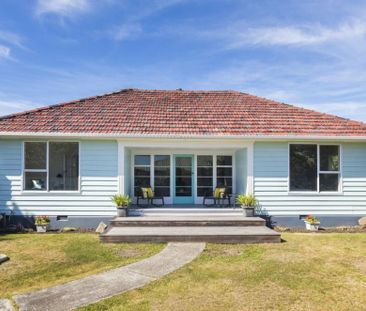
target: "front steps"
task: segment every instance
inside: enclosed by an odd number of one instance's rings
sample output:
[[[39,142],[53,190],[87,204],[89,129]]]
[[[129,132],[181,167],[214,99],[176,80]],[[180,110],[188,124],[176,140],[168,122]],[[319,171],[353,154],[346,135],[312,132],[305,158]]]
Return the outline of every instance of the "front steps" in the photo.
[[[265,226],[265,222],[262,218],[256,217],[245,217],[241,214],[237,215],[232,214],[227,216],[222,210],[221,215],[210,214],[198,215],[176,212],[175,214],[169,212],[162,215],[158,215],[153,213],[148,216],[138,216],[112,219],[106,232],[100,235],[100,240],[106,243],[129,242],[153,242],[157,243],[166,242],[200,242],[223,243],[277,243],[281,242],[281,238],[280,234]]]

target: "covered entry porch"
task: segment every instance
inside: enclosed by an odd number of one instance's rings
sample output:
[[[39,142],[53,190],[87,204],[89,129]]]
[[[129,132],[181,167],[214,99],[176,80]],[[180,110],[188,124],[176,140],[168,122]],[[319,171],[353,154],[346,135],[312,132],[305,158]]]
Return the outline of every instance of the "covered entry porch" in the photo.
[[[127,194],[133,199],[133,203],[137,204],[137,199],[141,192],[141,187],[151,187],[156,195],[164,197],[165,207],[202,207],[205,196],[212,194],[216,187],[225,187],[230,200],[221,203],[232,207],[236,194],[252,193],[253,167],[253,144],[240,142],[230,143],[216,141],[176,142],[172,141],[164,142],[160,141],[145,142],[119,142],[118,154],[119,160],[119,193]]]

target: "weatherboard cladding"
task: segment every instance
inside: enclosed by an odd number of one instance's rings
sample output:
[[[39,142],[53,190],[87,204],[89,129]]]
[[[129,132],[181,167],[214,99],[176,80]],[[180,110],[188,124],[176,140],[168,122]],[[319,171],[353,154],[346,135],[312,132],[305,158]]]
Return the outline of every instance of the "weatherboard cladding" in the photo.
[[[118,159],[117,142],[113,141],[80,141],[80,192],[22,192],[22,141],[18,140],[12,141],[0,141],[0,212],[7,212],[12,211],[16,214],[31,215],[40,215],[44,214],[52,216],[60,215],[77,216],[75,215],[94,216],[110,216],[115,215],[115,207],[111,201],[110,197],[118,192]]]
[[[127,89],[114,93],[92,97],[72,102],[41,108],[26,112],[0,118],[0,132],[18,133],[22,132],[37,133],[69,133],[159,135],[208,135],[279,136],[293,135],[312,136],[366,136],[366,124],[277,102],[235,91],[192,91],[178,90],[174,91]]]
[[[254,193],[259,201],[264,213],[272,215],[305,215],[311,213],[318,215],[322,214],[327,215],[353,214],[358,215],[366,214],[366,145],[359,143],[342,143],[342,186],[343,192],[330,194],[318,193],[307,193],[297,194],[288,192],[288,143],[268,142],[259,142],[254,144]]]

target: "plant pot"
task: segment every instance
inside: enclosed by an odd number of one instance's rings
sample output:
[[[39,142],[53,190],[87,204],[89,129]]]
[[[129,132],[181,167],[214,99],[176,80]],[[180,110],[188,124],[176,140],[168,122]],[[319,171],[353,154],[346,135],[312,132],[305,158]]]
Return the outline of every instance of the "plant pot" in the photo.
[[[127,217],[128,214],[127,209],[128,208],[117,208],[117,217]]]
[[[312,231],[318,231],[319,229],[319,227],[320,223],[312,223],[305,221],[305,225],[307,230]]]
[[[36,225],[36,231],[39,233],[44,233],[48,231],[50,227],[50,225],[48,224],[44,225]]]
[[[253,207],[247,208],[249,207],[245,207],[244,209],[243,207],[243,213],[245,217],[254,217],[254,209]]]

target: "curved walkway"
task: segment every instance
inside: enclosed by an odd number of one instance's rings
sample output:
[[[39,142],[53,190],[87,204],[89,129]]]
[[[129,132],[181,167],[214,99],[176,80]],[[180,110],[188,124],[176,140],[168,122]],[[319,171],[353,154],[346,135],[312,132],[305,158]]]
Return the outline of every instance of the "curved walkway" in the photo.
[[[205,249],[205,243],[169,243],[166,248],[159,253],[151,257],[129,265],[90,276],[64,284],[55,286],[30,293],[14,296],[14,299],[21,310],[45,310],[60,311],[69,310],[96,302],[102,299],[116,295],[135,288],[141,287],[179,268],[195,259]]]

